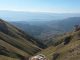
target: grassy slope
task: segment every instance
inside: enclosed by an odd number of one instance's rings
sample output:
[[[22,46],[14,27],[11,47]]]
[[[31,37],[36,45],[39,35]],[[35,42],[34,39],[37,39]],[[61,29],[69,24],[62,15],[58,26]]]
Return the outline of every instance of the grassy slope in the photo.
[[[57,59],[54,60],[79,60],[80,58],[80,31],[76,32],[69,33],[67,34],[62,37],[57,38],[59,39],[59,42],[63,42],[62,43],[54,47],[53,46],[46,49],[38,53],[39,55],[40,53],[45,55],[50,59],[52,59],[53,55],[57,53],[59,53],[59,57],[58,55]],[[62,44],[65,43],[63,41],[67,36],[71,36],[72,39],[70,39],[70,43],[66,45]]]
[[[6,27],[1,27],[3,28],[8,28],[6,29],[5,29],[5,33],[4,31],[0,31],[0,55],[3,55],[11,57],[16,58],[23,56],[27,57],[33,55],[41,50],[41,48],[40,48],[31,42],[29,40],[33,39],[31,38],[22,31],[10,24],[2,20],[0,20],[0,24],[1,23],[4,25],[6,25]],[[8,30],[7,32],[6,30]],[[1,29],[1,28],[0,27],[0,29]],[[1,57],[0,56],[0,58],[1,58]]]
[[[18,59],[12,58],[0,55],[0,60],[20,60]]]

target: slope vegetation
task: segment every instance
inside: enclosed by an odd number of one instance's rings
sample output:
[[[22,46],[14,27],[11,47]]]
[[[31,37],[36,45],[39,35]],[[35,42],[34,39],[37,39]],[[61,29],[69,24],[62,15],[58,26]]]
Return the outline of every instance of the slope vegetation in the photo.
[[[1,19],[0,20],[0,58],[2,58],[3,60],[6,60],[8,59],[6,59],[7,57],[16,58],[22,58],[31,56],[40,51],[41,51],[41,49],[38,45],[37,47],[38,44],[34,38],[26,34],[22,31],[14,26],[6,22]],[[6,58],[4,58],[4,59],[3,58],[4,57]],[[6,57],[5,56],[8,56]]]
[[[57,42],[56,42],[55,46],[52,46],[48,48],[43,50],[44,51],[42,51],[37,54],[41,54],[40,53],[45,55],[51,60],[80,60],[80,31],[76,31],[76,32],[67,33],[67,34],[61,37],[57,38]]]

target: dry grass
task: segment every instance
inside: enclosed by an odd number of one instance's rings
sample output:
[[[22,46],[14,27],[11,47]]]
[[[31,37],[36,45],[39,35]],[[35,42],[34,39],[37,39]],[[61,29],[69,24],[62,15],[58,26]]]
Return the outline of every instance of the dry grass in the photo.
[[[78,36],[80,32],[80,31],[76,32],[69,33],[66,35],[62,37],[57,38],[59,39],[59,41],[62,41],[62,43],[59,44],[59,45],[56,46],[56,47],[54,47],[53,46],[46,49],[41,52],[39,54],[41,53],[42,54],[46,55],[50,60],[52,59],[53,54],[58,53],[60,54],[59,57],[56,60],[80,60],[80,40],[79,39],[80,36]],[[70,40],[70,43],[66,45],[63,44],[64,39],[68,36],[71,36],[73,38]],[[78,36],[78,37],[77,36]]]
[[[0,60],[19,60],[21,59],[13,58],[12,58],[5,56],[0,55]]]

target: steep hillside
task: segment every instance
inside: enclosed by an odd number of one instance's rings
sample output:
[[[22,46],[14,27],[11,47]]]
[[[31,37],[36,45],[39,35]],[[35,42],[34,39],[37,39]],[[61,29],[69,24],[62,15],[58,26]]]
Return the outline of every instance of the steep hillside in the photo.
[[[9,57],[14,58],[21,58],[28,57],[35,54],[36,53],[40,51],[41,51],[40,45],[41,43],[40,44],[35,41],[37,40],[32,37],[26,34],[22,31],[14,26],[6,22],[1,19],[0,20],[0,60],[2,58],[2,59],[7,60],[6,58]],[[8,57],[5,58],[2,57],[5,57],[6,56]]]
[[[37,53],[39,54],[43,54],[47,56],[47,58],[49,58],[51,60],[80,60],[80,31],[75,31],[77,32],[72,32],[68,33],[65,35],[56,39],[57,41],[55,45],[56,46],[52,46],[46,49],[41,52]]]

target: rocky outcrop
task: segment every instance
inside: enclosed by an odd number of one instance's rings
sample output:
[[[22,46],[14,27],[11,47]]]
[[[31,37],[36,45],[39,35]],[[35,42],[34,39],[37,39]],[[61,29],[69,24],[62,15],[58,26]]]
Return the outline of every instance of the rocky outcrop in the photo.
[[[43,54],[39,54],[39,55],[34,56],[29,59],[30,60],[48,60]]]
[[[73,26],[75,27],[75,31],[79,31],[80,30],[80,26],[78,25]]]

